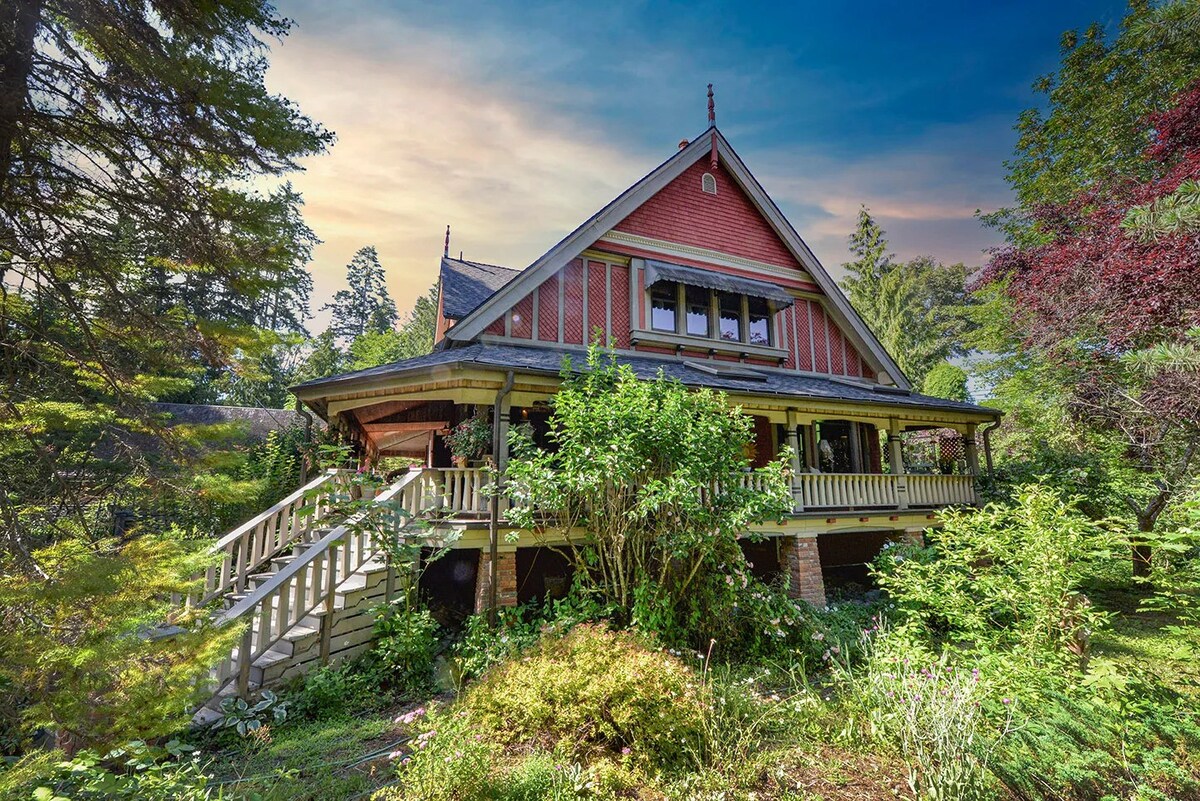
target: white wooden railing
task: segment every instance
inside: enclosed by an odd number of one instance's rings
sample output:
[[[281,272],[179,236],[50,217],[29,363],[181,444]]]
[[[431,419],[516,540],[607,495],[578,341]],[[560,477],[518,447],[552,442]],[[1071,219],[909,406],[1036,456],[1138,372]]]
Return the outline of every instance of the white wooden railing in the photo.
[[[800,473],[794,477],[795,494],[797,511],[829,509],[860,509],[875,508],[906,509],[910,507],[935,507],[974,503],[976,499],[973,475],[960,475],[822,474]]]
[[[974,477],[970,475],[914,475],[906,475],[907,482],[908,502],[910,506],[941,506],[976,503]]]
[[[321,620],[320,643],[322,659],[327,659],[336,589],[379,552],[381,544],[371,533],[372,528],[388,529],[389,535],[402,532],[405,516],[418,512],[420,482],[424,471],[413,471],[376,496],[368,509],[353,516],[323,536],[266,581],[219,615],[214,622],[218,626],[242,623],[246,626],[239,649],[214,669],[218,686],[237,676],[239,695],[246,696],[252,663],[270,649],[289,630],[321,606],[326,610]],[[374,527],[363,525],[369,515],[389,516]]]
[[[188,599],[189,604],[202,604],[231,591],[240,592],[244,590],[248,576],[265,563],[294,544],[305,542],[331,510],[335,494],[346,491],[346,475],[336,470],[329,470],[261,513],[242,524],[213,544],[208,551],[217,557],[205,573],[201,597]],[[300,513],[306,507],[314,507],[311,513]]]

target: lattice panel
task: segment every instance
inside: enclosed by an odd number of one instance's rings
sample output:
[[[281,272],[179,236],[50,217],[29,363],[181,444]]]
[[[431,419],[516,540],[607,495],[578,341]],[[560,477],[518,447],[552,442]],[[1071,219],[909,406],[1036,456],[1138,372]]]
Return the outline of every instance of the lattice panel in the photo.
[[[533,335],[533,310],[532,293],[517,303],[511,313],[512,317],[511,334],[514,338],[530,339]]]
[[[564,343],[584,345],[584,336],[582,315],[583,301],[582,266],[578,260],[564,267]]]
[[[864,373],[863,370],[861,357],[855,348],[847,341],[846,345],[847,365],[847,374],[851,376],[862,377]]]
[[[814,339],[815,357],[814,371],[824,373],[829,373],[829,364],[826,321],[824,310],[817,303],[811,306]]]
[[[556,342],[558,337],[559,301],[559,277],[557,273],[541,284],[538,290],[539,317],[537,338],[543,341]]]
[[[629,348],[629,332],[631,328],[629,311],[630,307],[629,288],[629,266],[613,265],[612,270],[612,317],[613,329],[611,333],[618,348]]]
[[[587,275],[588,297],[588,311],[587,334],[589,341],[597,341],[602,345],[606,343],[608,334],[607,325],[607,299],[606,295],[607,279],[607,267],[603,262],[589,261]],[[598,340],[596,333],[599,328]]]
[[[844,339],[840,329],[838,329],[831,319],[827,317],[830,342],[830,372],[839,375],[845,375],[846,371],[845,366],[845,360]]]
[[[795,303],[795,317],[797,360],[799,369],[809,371],[814,370],[812,352],[812,339],[810,325],[811,304],[807,300]]]
[[[916,473],[962,474],[967,472],[965,440],[963,436],[953,429],[936,429],[926,431],[908,432],[902,433],[903,453],[906,470]]]

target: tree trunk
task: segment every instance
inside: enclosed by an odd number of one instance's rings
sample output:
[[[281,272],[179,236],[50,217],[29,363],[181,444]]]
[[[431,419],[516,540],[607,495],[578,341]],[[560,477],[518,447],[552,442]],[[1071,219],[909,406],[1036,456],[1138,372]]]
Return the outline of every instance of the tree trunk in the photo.
[[[42,10],[42,0],[8,0],[0,6],[0,94],[0,202],[7,201],[14,156],[14,150],[20,131],[20,122],[28,111],[29,77],[32,71],[36,37]]]
[[[1139,537],[1131,542],[1133,574],[1134,578],[1147,579],[1151,576],[1152,556],[1152,548],[1143,538]],[[1153,517],[1138,515],[1138,532],[1147,533],[1153,530],[1156,521],[1157,513]]]

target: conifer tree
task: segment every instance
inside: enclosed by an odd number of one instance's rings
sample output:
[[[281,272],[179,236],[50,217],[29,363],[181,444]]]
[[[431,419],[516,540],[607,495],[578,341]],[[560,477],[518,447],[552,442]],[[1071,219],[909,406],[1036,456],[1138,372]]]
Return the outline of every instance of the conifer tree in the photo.
[[[851,251],[856,260],[843,264],[846,274],[841,284],[853,306],[915,386],[920,389],[927,374],[937,365],[953,355],[961,355],[963,351],[962,336],[966,323],[961,311],[967,303],[966,281],[967,269],[961,264],[946,266],[930,257],[919,257],[908,262],[897,262],[888,251],[886,235],[865,206],[860,209],[857,228],[850,236]]]
[[[323,307],[332,311],[331,329],[336,337],[347,344],[368,333],[383,333],[393,329],[398,319],[397,309],[387,289],[384,269],[373,246],[365,246],[356,253],[346,268],[348,288],[337,291],[332,302]]]

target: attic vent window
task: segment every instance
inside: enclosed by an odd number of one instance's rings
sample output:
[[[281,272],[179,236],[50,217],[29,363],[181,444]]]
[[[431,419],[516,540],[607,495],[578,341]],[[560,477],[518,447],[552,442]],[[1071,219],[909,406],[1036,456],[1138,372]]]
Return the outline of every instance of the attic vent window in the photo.
[[[717,185],[715,176],[710,173],[705,173],[702,177],[702,192],[713,195],[717,195]]]

